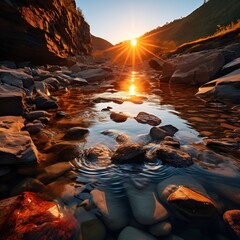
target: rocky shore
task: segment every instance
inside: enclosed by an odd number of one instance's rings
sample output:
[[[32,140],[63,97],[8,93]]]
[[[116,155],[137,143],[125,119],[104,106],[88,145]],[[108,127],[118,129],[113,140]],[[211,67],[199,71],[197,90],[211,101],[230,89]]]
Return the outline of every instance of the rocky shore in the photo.
[[[1,213],[0,217],[1,239],[41,239],[46,236],[50,239],[137,239],[193,239],[210,239],[202,230],[210,226],[216,230],[212,239],[236,239],[240,238],[239,223],[239,196],[237,187],[221,193],[231,204],[221,202],[214,192],[208,191],[198,180],[186,175],[177,174],[157,182],[149,182],[144,180],[126,179],[122,185],[123,196],[117,194],[112,189],[81,179],[76,161],[79,157],[96,164],[100,168],[115,165],[154,163],[160,161],[163,166],[174,169],[187,169],[198,163],[219,166],[227,159],[217,152],[223,152],[239,160],[240,148],[240,128],[231,129],[231,137],[220,139],[207,139],[199,146],[182,146],[175,134],[180,130],[171,124],[163,125],[159,117],[147,112],[140,112],[133,117],[121,112],[117,112],[110,107],[101,110],[107,112],[112,121],[122,125],[130,117],[138,124],[146,124],[152,127],[145,137],[135,142],[121,132],[108,130],[101,134],[115,138],[116,144],[113,150],[104,145],[80,149],[79,144],[90,133],[89,129],[76,124],[65,131],[60,142],[52,138],[51,125],[58,119],[64,119],[68,115],[60,107],[55,92],[67,93],[71,89],[79,89],[83,92],[96,92],[102,89],[112,89],[111,91],[121,88],[119,77],[124,75],[118,67],[104,62],[100,63],[90,57],[70,57],[66,66],[51,65],[35,66],[26,63],[18,64],[8,61],[2,61],[0,69],[0,140],[0,163],[1,167],[0,174],[1,183],[0,187],[1,199],[0,203]],[[170,84],[183,83],[201,84],[211,80],[217,74],[223,74],[210,92],[220,103],[231,102],[229,108],[234,108],[239,117],[238,98],[239,90],[237,65],[239,57],[233,46],[215,53],[195,53],[177,57],[163,64],[182,63],[174,65],[175,70],[170,79]],[[163,73],[160,80],[166,80],[165,67],[160,64],[161,70],[147,69],[149,75],[153,76],[149,81],[144,79],[138,84],[150,92],[157,94],[163,94],[157,87],[159,74]],[[142,104],[146,98],[138,96],[127,98],[94,98],[93,103],[112,102],[118,105],[128,101],[136,104]],[[229,88],[235,91],[235,95],[229,92]],[[203,85],[200,90],[207,87]],[[235,192],[237,196],[231,196]],[[197,75],[199,80],[195,81]]]

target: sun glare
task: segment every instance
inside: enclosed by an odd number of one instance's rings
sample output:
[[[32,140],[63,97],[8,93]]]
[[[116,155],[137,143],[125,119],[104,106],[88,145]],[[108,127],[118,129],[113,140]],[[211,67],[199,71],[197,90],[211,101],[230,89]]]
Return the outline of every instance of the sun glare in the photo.
[[[131,44],[134,48],[137,44],[137,40],[136,39],[133,39],[131,40]]]
[[[130,85],[129,91],[130,95],[135,95],[135,89],[136,89],[134,84]]]

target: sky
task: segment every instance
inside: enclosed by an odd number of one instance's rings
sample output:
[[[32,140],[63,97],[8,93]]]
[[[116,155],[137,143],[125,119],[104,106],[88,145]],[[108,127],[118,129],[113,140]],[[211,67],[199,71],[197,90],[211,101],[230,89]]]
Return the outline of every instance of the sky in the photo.
[[[96,36],[103,38],[114,44],[140,36],[149,31],[159,26],[162,26],[166,23],[186,16],[203,4],[203,0],[76,0],[77,5],[82,11],[86,20],[90,25],[91,33]]]

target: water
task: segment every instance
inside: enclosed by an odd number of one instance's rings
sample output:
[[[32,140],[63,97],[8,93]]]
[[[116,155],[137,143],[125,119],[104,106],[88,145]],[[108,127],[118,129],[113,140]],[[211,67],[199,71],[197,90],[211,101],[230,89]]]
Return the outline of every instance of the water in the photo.
[[[195,149],[199,152],[207,150],[193,165],[187,168],[176,168],[164,165],[159,161],[141,164],[135,164],[115,165],[110,163],[109,159],[98,162],[91,162],[82,155],[74,161],[77,174],[76,182],[83,184],[90,183],[102,189],[107,189],[120,198],[126,198],[125,183],[131,181],[137,188],[141,189],[148,185],[156,187],[158,183],[175,176],[181,176],[187,180],[192,178],[202,185],[209,195],[216,202],[221,211],[229,209],[240,209],[240,196],[239,192],[240,186],[240,158],[236,152],[220,152],[207,149],[204,145],[204,140],[209,138],[216,139],[227,137],[236,137],[236,129],[240,128],[240,113],[221,103],[211,102],[207,104],[193,95],[198,91],[195,87],[161,85],[157,82],[152,82],[153,89],[159,88],[162,92],[153,93],[139,83],[150,77],[140,73],[130,72],[128,77],[119,79],[120,85],[113,90],[114,86],[103,86],[97,85],[92,87],[71,88],[65,92],[61,91],[56,94],[62,111],[68,113],[65,118],[57,120],[48,127],[54,134],[55,141],[60,141],[66,130],[71,127],[78,126],[89,128],[90,134],[82,140],[77,142],[82,150],[98,145],[104,145],[112,151],[121,143],[115,140],[116,136],[120,133],[129,141],[148,145],[149,139],[148,134],[152,126],[139,123],[133,118],[140,112],[145,112],[155,115],[162,120],[161,125],[171,124],[180,130],[173,136],[180,141],[182,147],[191,152]],[[215,235],[219,233],[227,238],[231,238],[226,229],[220,231],[221,225],[218,221],[213,228],[200,225],[193,228],[200,228],[209,239],[215,239]],[[123,112],[129,116],[126,122],[116,123],[110,119],[110,111],[102,111],[108,108],[115,112]],[[185,239],[191,239],[181,232],[182,223],[178,223],[172,232],[185,236]],[[113,134],[103,135],[105,130],[111,130]],[[124,99],[123,104],[118,101],[112,99]],[[205,162],[206,155],[209,159]],[[216,157],[220,161],[215,161]],[[218,218],[221,219],[221,213]]]

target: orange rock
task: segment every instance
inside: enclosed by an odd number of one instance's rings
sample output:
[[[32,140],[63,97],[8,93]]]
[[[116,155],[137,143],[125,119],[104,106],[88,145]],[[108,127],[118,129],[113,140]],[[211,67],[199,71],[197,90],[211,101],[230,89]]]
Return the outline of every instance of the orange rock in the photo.
[[[237,238],[235,239],[240,239],[240,210],[229,210],[225,212],[223,216],[224,221],[227,222],[230,228],[233,232]]]
[[[1,228],[0,233],[1,239],[9,239],[13,240],[28,239],[33,239],[37,240],[44,239],[63,239],[70,239],[77,231],[77,221],[72,215],[61,212],[59,206],[55,202],[51,202],[43,200],[38,197],[36,193],[29,192],[25,192],[20,195],[6,199],[0,201],[0,226]]]

